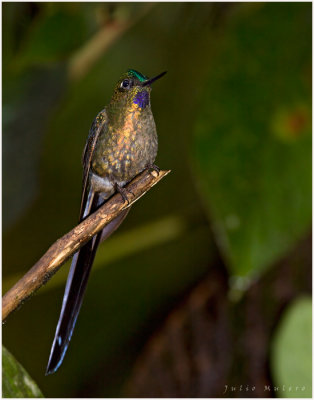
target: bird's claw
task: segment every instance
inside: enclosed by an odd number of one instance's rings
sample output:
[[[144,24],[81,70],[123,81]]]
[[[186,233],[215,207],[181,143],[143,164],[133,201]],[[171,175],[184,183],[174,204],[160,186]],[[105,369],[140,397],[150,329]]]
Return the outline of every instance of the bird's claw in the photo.
[[[153,164],[148,164],[146,167],[147,170],[152,170],[158,173],[156,174],[159,175],[160,169],[157,165]]]
[[[114,185],[116,190],[121,196],[124,202],[127,202],[127,204],[131,204],[130,203],[126,194],[128,192],[132,194],[134,197],[134,193],[133,193],[129,190],[121,187],[119,184],[115,183],[115,185]]]

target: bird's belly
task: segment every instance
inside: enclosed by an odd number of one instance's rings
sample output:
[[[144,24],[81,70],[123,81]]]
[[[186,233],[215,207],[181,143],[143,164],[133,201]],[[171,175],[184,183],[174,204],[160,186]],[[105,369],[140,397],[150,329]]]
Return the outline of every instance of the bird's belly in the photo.
[[[114,182],[113,182],[107,177],[102,177],[98,175],[93,172],[89,172],[89,180],[91,188],[94,192],[96,192],[100,193],[103,200],[105,200],[111,196],[115,191]],[[124,186],[127,182],[125,181],[122,181],[118,182],[120,186]]]
[[[154,130],[150,135],[143,134],[140,132],[135,133],[129,132],[125,132],[119,135],[113,135],[105,140],[98,146],[92,161],[92,171],[101,177],[106,177],[111,182],[115,183],[128,182],[139,173],[144,170],[147,165],[154,162],[157,152],[157,136]]]

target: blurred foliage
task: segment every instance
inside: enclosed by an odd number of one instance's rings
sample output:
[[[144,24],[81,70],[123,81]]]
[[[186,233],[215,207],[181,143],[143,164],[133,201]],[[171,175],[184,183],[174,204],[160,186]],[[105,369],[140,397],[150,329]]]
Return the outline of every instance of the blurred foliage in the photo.
[[[311,222],[311,134],[311,4],[169,3],[3,3],[3,284],[6,288],[36,262],[52,243],[77,223],[81,190],[81,154],[90,125],[97,112],[109,101],[115,82],[126,69],[135,68],[150,76],[168,69],[168,74],[153,87],[152,105],[159,136],[158,166],[174,171],[165,180],[135,205],[120,230],[99,249],[78,323],[65,361],[57,374],[45,378],[44,373],[61,303],[66,272],[61,272],[42,290],[9,319],[3,330],[4,343],[14,352],[48,397],[87,396],[102,397],[119,396],[123,384],[143,344],[172,308],[222,255],[231,275],[253,277],[269,268],[309,230]]]
[[[226,261],[232,272],[239,275],[253,275],[271,265],[288,250],[290,246],[308,230],[311,218],[311,70],[311,37],[307,34],[310,24],[302,23],[305,13],[301,7],[292,14],[290,6],[257,9],[248,20],[247,12],[239,15],[225,31],[219,52],[212,63],[204,89],[196,131],[195,162],[198,168],[196,177],[200,179],[200,190],[214,226],[215,232]],[[289,29],[285,31],[279,20],[284,20]],[[283,43],[289,43],[289,50],[283,47]]]
[[[35,383],[25,370],[8,351],[4,346],[2,349],[2,368],[3,372],[2,381],[2,396],[5,398],[38,398],[43,397],[39,389]]]
[[[276,385],[278,385],[279,389],[278,397],[298,398],[311,398],[312,394],[312,320],[312,301],[310,297],[298,299],[287,309],[277,330],[273,341],[271,363]]]

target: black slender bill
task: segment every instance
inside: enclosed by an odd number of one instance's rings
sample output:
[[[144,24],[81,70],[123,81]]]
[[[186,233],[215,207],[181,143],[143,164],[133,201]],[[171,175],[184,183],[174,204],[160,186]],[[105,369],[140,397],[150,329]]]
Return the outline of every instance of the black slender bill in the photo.
[[[144,82],[142,85],[143,86],[151,85],[154,82],[159,79],[167,73],[167,71],[165,71],[155,77],[152,78]]]

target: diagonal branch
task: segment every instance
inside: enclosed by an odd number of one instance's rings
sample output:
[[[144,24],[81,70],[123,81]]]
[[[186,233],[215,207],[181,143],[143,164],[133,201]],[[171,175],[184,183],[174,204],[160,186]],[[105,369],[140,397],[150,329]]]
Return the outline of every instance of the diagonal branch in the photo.
[[[125,208],[129,207],[171,171],[160,171],[158,175],[155,171],[145,171],[133,179],[126,187],[126,194],[129,204],[123,201],[120,194],[115,195],[96,211],[69,232],[55,242],[31,269],[3,296],[2,303],[2,319],[3,321],[27,299],[51,278],[58,270],[65,261],[87,242],[98,232],[111,221],[119,215]]]

